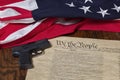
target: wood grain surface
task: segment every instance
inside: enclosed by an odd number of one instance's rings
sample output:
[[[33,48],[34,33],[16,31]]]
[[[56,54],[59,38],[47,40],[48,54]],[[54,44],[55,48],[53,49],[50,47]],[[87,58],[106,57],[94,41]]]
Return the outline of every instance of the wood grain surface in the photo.
[[[0,80],[25,80],[25,78],[27,74],[27,70],[21,70],[19,67],[18,58],[14,58],[12,55],[11,49],[0,49]],[[105,32],[95,31],[76,31],[75,33],[64,35],[66,36],[70,36],[75,37],[73,36],[77,37],[90,38],[102,39],[113,40],[120,40],[120,33]]]

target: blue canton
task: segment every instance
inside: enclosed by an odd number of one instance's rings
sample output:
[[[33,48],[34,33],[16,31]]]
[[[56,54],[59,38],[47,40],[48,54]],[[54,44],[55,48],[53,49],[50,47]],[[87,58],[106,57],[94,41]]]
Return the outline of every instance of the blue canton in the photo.
[[[38,9],[33,11],[32,13],[33,17],[35,20],[39,20],[47,17],[67,17],[74,18],[78,17],[89,18],[97,19],[106,20],[119,19],[120,17],[120,0],[36,0],[38,5]]]
[[[106,16],[116,15],[120,15],[120,5],[117,3],[120,3],[120,1],[118,0],[76,0],[70,1],[70,0],[66,2],[65,5],[68,5],[66,6],[77,8],[81,11],[83,11],[84,14],[89,15],[90,13],[96,15],[101,16],[103,18]],[[110,2],[111,1],[113,2]]]

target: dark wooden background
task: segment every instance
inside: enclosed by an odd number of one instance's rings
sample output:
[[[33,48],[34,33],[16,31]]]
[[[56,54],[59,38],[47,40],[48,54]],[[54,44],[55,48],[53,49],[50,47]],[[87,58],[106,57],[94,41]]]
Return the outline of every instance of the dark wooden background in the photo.
[[[11,49],[1,49],[0,52],[0,80],[25,80],[25,78],[27,74],[27,70],[23,70],[19,69],[18,59],[13,57],[11,53]],[[105,32],[99,31],[76,31],[76,32],[65,36],[73,36],[77,37],[90,38],[102,39],[113,40],[120,40],[120,33]]]

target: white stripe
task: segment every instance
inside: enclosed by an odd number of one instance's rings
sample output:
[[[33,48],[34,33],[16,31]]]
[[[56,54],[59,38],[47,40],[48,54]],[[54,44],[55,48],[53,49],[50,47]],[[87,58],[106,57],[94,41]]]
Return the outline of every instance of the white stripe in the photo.
[[[18,2],[11,4],[5,6],[13,6],[21,8],[28,10],[31,10],[29,11],[34,10],[38,8],[36,1],[37,0],[26,0],[24,1]]]
[[[28,26],[26,26],[26,27],[16,31],[17,32],[14,32],[7,37],[6,38],[5,40],[1,40],[0,43],[1,44],[3,44],[11,42],[21,38],[28,34],[40,24],[46,19],[44,19],[42,20]]]
[[[5,21],[3,22],[12,23],[25,23],[26,24],[35,22],[36,21],[32,18],[24,18],[26,19],[22,19],[14,20]]]
[[[81,21],[81,19],[77,20],[68,20],[68,21],[63,18],[58,18],[56,22],[56,24],[69,25],[71,25],[77,23]]]
[[[9,23],[0,21],[0,29],[1,29],[6,26],[9,25],[7,24]]]
[[[27,18],[23,19],[15,20],[4,21],[0,21],[0,28],[1,30],[4,26],[5,27],[10,23],[21,23],[26,24],[35,22],[36,21],[32,18]]]
[[[16,10],[9,8],[6,9],[2,11],[0,11],[0,18],[5,18],[10,16],[12,16],[10,17],[19,15],[21,14],[16,11]]]
[[[120,20],[120,19],[113,19],[116,20]]]

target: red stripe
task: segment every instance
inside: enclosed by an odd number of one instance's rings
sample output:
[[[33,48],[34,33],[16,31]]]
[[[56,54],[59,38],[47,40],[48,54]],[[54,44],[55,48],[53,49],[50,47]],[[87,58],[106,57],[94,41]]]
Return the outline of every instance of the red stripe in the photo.
[[[0,0],[0,6],[1,6],[13,3],[23,1],[25,0]]]
[[[0,30],[0,40],[3,40],[8,36],[16,31],[26,27],[28,24],[20,24],[16,23],[18,24],[9,24],[1,29]]]
[[[89,19],[85,19],[82,25],[83,26],[80,26],[78,30],[91,30],[94,31],[92,30],[97,31],[103,31],[116,32],[120,32],[120,20],[97,20]]]

